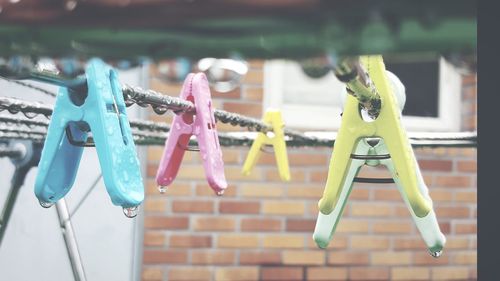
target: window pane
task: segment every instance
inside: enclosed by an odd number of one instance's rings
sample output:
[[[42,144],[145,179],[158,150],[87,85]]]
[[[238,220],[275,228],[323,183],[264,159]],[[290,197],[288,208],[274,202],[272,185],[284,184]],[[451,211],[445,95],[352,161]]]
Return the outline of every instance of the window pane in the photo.
[[[439,117],[438,113],[439,100],[438,96],[439,86],[439,60],[414,62],[416,61],[393,61],[386,59],[385,61],[386,69],[397,75],[405,86],[406,90],[406,100],[405,107],[403,111],[403,115],[426,117]]]
[[[332,106],[341,106],[340,94],[345,85],[336,79],[332,71],[323,77],[318,79],[310,78],[304,73],[299,63],[291,61],[287,61],[284,71],[284,75],[283,92],[284,90],[283,100],[285,104],[311,105]]]

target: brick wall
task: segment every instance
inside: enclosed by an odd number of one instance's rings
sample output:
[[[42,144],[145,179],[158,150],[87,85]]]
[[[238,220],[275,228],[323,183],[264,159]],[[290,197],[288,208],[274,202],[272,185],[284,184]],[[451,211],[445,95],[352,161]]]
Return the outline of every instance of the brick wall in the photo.
[[[142,280],[377,280],[472,280],[476,278],[476,218],[477,214],[476,149],[416,149],[417,156],[432,197],[440,225],[448,240],[443,256],[437,260],[430,257],[395,186],[390,184],[381,185],[355,184],[344,213],[332,242],[326,250],[318,249],[312,239],[317,212],[317,203],[323,191],[331,149],[288,149],[292,179],[290,183],[280,182],[273,154],[264,154],[250,176],[244,177],[240,171],[249,148],[223,148],[225,171],[229,186],[223,197],[216,197],[206,183],[199,155],[193,152],[186,152],[178,178],[164,195],[157,191],[154,178],[163,147],[149,147],[148,152],[147,194],[145,204],[144,256]],[[262,113],[262,62],[254,60],[241,88],[227,94],[212,92],[216,107],[260,118]],[[476,126],[476,83],[475,74],[463,78],[463,130],[473,130]],[[178,96],[181,85],[171,85],[157,79],[157,73],[153,66],[151,84],[153,89]],[[384,168],[363,167],[362,176],[389,176]],[[168,116],[151,116],[152,120],[171,123]],[[219,123],[218,130],[234,130],[235,128]]]

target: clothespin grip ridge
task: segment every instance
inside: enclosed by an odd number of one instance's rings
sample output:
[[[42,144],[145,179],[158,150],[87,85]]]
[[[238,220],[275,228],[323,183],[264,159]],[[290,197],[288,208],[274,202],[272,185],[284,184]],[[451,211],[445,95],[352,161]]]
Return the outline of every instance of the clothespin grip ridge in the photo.
[[[82,143],[86,142],[90,132],[94,141],[107,191],[114,205],[119,205],[125,208],[135,208],[144,200],[144,188],[136,151],[127,115],[121,87],[116,72],[109,66],[99,59],[91,59],[86,68],[87,87],[88,91],[84,93],[77,93],[71,89],[61,87],[58,94],[45,141],[35,185],[35,193],[41,203],[49,206],[66,195],[74,183],[84,147],[72,145],[68,138],[67,129],[71,132],[72,140]]]
[[[280,110],[269,109],[266,112],[263,119],[264,123],[268,124],[273,128],[273,132],[263,133],[259,133],[253,143],[249,151],[243,166],[242,173],[245,175],[249,175],[256,164],[261,154],[261,152],[265,145],[273,145],[276,160],[280,177],[284,181],[290,181],[290,174],[284,132],[283,128],[284,124]]]
[[[219,143],[214,113],[208,81],[204,73],[200,73],[194,74],[192,73],[187,76],[183,85],[180,97],[185,100],[188,100],[195,104],[196,113],[186,113],[174,116],[168,138],[165,143],[165,147],[156,176],[157,184],[162,188],[171,184],[174,180],[179,170],[184,154],[187,149],[189,141],[193,134],[198,140],[199,149],[205,171],[206,178],[210,186],[218,195],[222,195],[227,186],[227,184],[224,173],[224,164],[222,158],[222,152]]]

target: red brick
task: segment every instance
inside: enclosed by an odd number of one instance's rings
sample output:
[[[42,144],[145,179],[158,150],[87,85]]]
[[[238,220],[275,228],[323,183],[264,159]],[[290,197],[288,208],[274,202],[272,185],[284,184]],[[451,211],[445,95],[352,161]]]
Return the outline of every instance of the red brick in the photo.
[[[160,232],[154,232],[146,231],[144,234],[144,242],[143,242],[145,246],[162,246],[164,245],[166,240],[164,234]]]
[[[323,265],[325,262],[325,251],[321,250],[314,251],[308,250],[310,251],[294,250],[287,250],[282,252],[282,258],[283,264],[294,265]]]
[[[396,188],[392,188],[390,189],[380,189],[374,190],[374,199],[378,201],[385,201],[383,200],[392,201],[398,201],[402,200],[402,198],[400,193]]]
[[[282,223],[280,220],[276,219],[254,218],[243,218],[241,222],[241,230],[244,231],[280,231],[282,227]]]
[[[253,84],[262,85],[263,83],[263,71],[261,70],[257,70],[251,69],[251,70],[247,72],[247,73],[243,78],[242,83],[247,84]]]
[[[233,218],[221,217],[200,217],[195,219],[194,226],[194,230],[199,231],[230,231],[235,229],[235,221]]]
[[[209,249],[212,245],[212,237],[208,235],[189,235],[185,234],[179,235],[175,234],[170,237],[170,247],[177,248],[175,247],[184,248],[203,248],[208,247]]]
[[[241,251],[239,260],[240,264],[247,265],[259,265],[280,264],[281,262],[281,256],[279,252],[242,252]]]
[[[351,194],[349,195],[349,199],[352,200],[364,200],[369,199],[370,191],[371,190],[361,188],[361,186],[356,186],[358,187],[353,187],[352,191],[351,189]],[[345,211],[347,210],[344,210],[344,214],[346,214]]]
[[[210,268],[206,268],[202,267],[199,268],[190,266],[186,268],[171,268],[168,273],[168,280],[171,281],[210,281],[211,279],[212,272]]]
[[[329,253],[328,258],[328,264],[337,265],[367,265],[369,262],[369,256],[368,252],[360,252],[334,251]]]
[[[142,279],[140,280],[145,281],[162,281],[163,277],[163,270],[159,268],[144,268],[141,275]]]
[[[389,248],[389,239],[386,237],[363,236],[359,236],[351,235],[350,238],[350,244],[352,249],[369,249],[371,250],[376,249],[380,249],[380,250]]]
[[[183,201],[177,200],[172,202],[172,210],[173,212],[184,213],[211,213],[214,211],[213,202],[209,201],[205,201],[195,200]]]
[[[458,171],[463,172],[473,172],[473,173],[477,172],[477,161],[468,161],[464,160],[462,161],[458,161],[457,164]]]
[[[440,207],[435,207],[436,216],[441,219],[444,218],[468,218],[470,212],[468,207],[444,207],[438,206]]]
[[[262,105],[257,103],[241,102],[243,103],[237,102],[225,102],[223,108],[224,110],[232,112],[236,112],[239,114],[249,116],[255,118],[260,118],[262,115]]]
[[[477,232],[477,223],[475,222],[473,223],[456,223],[454,229],[456,234],[476,234]]]
[[[220,201],[219,206],[219,213],[240,214],[255,214],[259,213],[260,209],[260,202],[256,201],[230,201],[224,200],[226,201]]]
[[[219,235],[217,241],[217,246],[220,248],[255,248],[258,246],[259,242],[258,236],[252,235],[230,234],[224,235]]]
[[[262,280],[270,280],[268,281],[275,280],[291,281],[294,280],[303,280],[303,269],[299,267],[267,267],[262,269],[262,273],[261,274]]]
[[[263,247],[266,248],[303,248],[305,243],[304,242],[304,237],[301,235],[266,235],[263,239]]]
[[[477,264],[477,252],[475,251],[468,251],[466,252],[456,252],[453,259],[453,264],[462,264],[466,265],[468,264],[473,265]]]
[[[287,219],[286,224],[286,231],[307,232],[313,232],[315,227],[316,221],[315,219]]]
[[[430,196],[434,202],[450,202],[454,200],[452,200],[453,194],[454,193],[448,190],[436,189],[431,189],[430,192]]]
[[[465,191],[461,192],[456,192],[455,195],[455,200],[459,202],[477,203],[477,192],[475,191]]]
[[[463,87],[470,85],[475,86],[477,83],[477,75],[476,73],[472,73],[472,74],[463,75],[462,78],[462,83]]]
[[[346,268],[334,267],[308,267],[307,270],[307,280],[310,281],[322,281],[343,280],[347,280],[348,272]]]
[[[452,266],[448,267],[437,267],[432,269],[432,280],[467,280],[469,276],[469,273],[468,268],[464,267]]]
[[[437,171],[451,171],[452,169],[452,161],[448,160],[435,160],[419,159],[418,162],[420,169],[424,170]]]
[[[373,224],[373,231],[376,233],[410,233],[412,230],[412,225],[409,221],[407,222],[379,221]]]
[[[156,229],[187,229],[189,224],[189,221],[188,217],[174,217],[152,216],[146,216],[144,224],[145,228]]]
[[[411,266],[413,267],[392,267],[391,272],[391,276],[393,280],[430,280],[430,269],[428,268],[421,267],[417,267]]]
[[[289,153],[288,156],[289,161],[290,165],[295,166],[314,166],[314,165],[323,167],[327,165],[330,157],[326,155],[322,154],[302,153]]]
[[[150,198],[144,202],[145,207],[144,208],[146,212],[164,212],[166,209],[166,200],[163,198],[156,199]]]
[[[326,170],[322,170],[320,171],[311,171],[310,174],[310,181],[313,182],[319,182],[325,184],[328,176],[328,171]]]
[[[221,268],[217,268],[215,278],[215,280],[220,281],[255,281],[259,280],[259,267],[239,267]]]
[[[146,264],[172,264],[187,263],[187,252],[183,251],[165,250],[144,250],[143,262]]]
[[[244,95],[247,100],[260,102],[263,98],[263,88],[261,87],[245,87]]]
[[[361,280],[365,281],[372,280],[389,280],[389,269],[387,268],[365,267],[353,267],[349,269],[349,280]]]
[[[385,251],[381,252],[372,252],[371,255],[371,264],[374,265],[410,265],[412,261],[412,257],[410,252],[390,252]]]
[[[262,211],[264,214],[275,215],[284,215],[282,216],[288,215],[292,216],[295,215],[297,216],[305,214],[305,206],[304,202],[279,201],[265,201],[262,207]]]
[[[471,185],[471,181],[470,177],[466,176],[437,176],[435,179],[435,184],[436,186],[449,187],[468,187]]]
[[[235,260],[235,253],[232,251],[193,251],[191,255],[191,260],[192,264],[215,265],[222,265],[233,264]]]
[[[420,237],[417,237],[413,238],[396,238],[393,245],[395,250],[414,250],[425,249],[426,245]]]
[[[357,203],[350,204],[350,212],[351,216],[362,217],[387,217],[391,215],[392,213],[392,206],[385,204],[377,202],[378,203],[367,203],[355,202]]]

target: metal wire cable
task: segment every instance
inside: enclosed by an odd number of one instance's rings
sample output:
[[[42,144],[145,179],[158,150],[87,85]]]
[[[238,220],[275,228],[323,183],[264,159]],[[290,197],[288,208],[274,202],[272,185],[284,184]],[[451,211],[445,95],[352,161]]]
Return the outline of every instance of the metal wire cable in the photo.
[[[32,84],[17,80],[14,80],[3,77],[0,76],[0,79],[2,79],[8,82],[20,85],[21,86],[32,89],[39,92],[43,93],[50,96],[55,97],[57,96],[57,94],[53,92],[42,88],[34,85]]]
[[[23,153],[23,151],[19,149],[13,148],[12,147],[0,146],[0,157],[17,158],[21,157]]]
[[[159,114],[163,114],[169,110],[171,110],[177,114],[180,113],[191,113],[195,112],[194,104],[188,101],[162,94],[152,90],[145,90],[139,87],[126,85],[122,85],[122,89],[126,104],[130,106],[135,103],[143,107],[150,105],[155,113]],[[251,131],[256,131],[264,133],[273,131],[272,127],[257,119],[218,109],[213,111],[217,121],[234,126],[244,127]],[[285,128],[283,133],[287,136],[299,140],[314,142],[324,142],[317,138],[305,135],[299,132]]]
[[[138,87],[133,87],[125,85],[123,93],[128,106],[135,104],[146,106],[151,105],[156,113],[162,114],[170,109],[177,113],[184,112],[190,112],[194,111],[194,105],[188,101],[164,95],[151,90],[144,90]],[[28,119],[4,116],[0,116],[0,121],[18,125],[23,124],[31,127],[36,126],[48,127],[48,120],[31,120],[41,114],[47,118],[52,114],[52,108],[48,105],[35,102],[30,102],[13,98],[0,97],[0,111],[7,110],[10,114],[21,113]],[[476,133],[459,134],[455,133],[439,133],[442,135],[434,135],[427,133],[421,133],[410,137],[410,143],[415,147],[440,147],[444,146],[463,147],[475,147],[477,140]],[[134,138],[138,145],[162,145],[168,135],[158,133],[167,133],[171,127],[165,124],[142,120],[131,120],[129,125],[133,128]],[[301,133],[285,129],[287,145],[293,147],[313,146],[324,147],[332,147],[335,140],[335,135],[323,136],[311,136],[311,132]],[[273,130],[268,125],[256,119],[220,110],[215,110],[216,118],[221,122],[239,126],[264,133]],[[255,135],[219,132],[219,141],[221,146],[250,146],[253,142]],[[0,137],[10,137],[18,133],[20,138],[29,138],[36,135],[35,140],[43,140],[45,132],[33,131],[29,129],[0,127]],[[191,143],[196,144],[196,140]],[[142,132],[146,130],[151,132]]]

